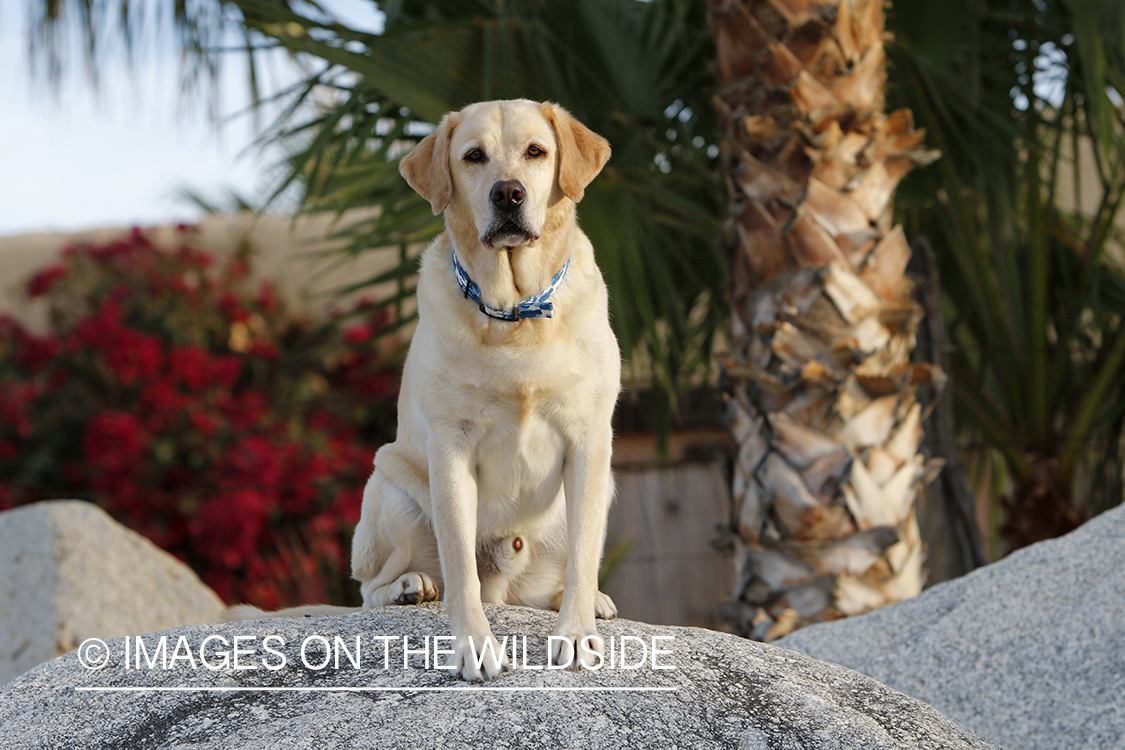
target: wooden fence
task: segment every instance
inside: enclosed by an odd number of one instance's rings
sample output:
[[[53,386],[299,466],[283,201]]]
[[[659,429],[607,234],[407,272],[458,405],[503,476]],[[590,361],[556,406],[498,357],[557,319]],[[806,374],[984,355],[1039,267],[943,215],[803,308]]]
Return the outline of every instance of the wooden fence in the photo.
[[[644,434],[619,436],[615,444],[615,478],[618,492],[610,513],[607,536],[607,558],[623,548],[628,550],[603,588],[618,605],[619,617],[653,623],[721,628],[717,608],[733,591],[733,570],[730,558],[711,547],[729,513],[730,495],[723,458],[728,439],[724,430],[700,430],[674,434],[670,440],[668,461],[657,461],[653,436]]]

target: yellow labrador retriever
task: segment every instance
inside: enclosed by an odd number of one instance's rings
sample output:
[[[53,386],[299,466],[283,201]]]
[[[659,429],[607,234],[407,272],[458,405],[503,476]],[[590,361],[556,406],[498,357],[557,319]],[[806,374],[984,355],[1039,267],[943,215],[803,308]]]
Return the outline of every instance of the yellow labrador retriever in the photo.
[[[516,100],[473,104],[448,116],[401,161],[401,174],[445,218],[446,229],[423,253],[417,294],[419,318],[403,373],[396,440],[378,450],[353,542],[353,576],[360,581],[365,607],[430,601],[443,592],[453,634],[457,673],[467,680],[493,680],[508,664],[492,633],[481,602],[505,603],[559,610],[550,656],[551,663],[594,666],[601,651],[594,618],[615,616],[613,601],[598,591],[597,578],[611,493],[611,419],[620,384],[620,353],[607,316],[607,292],[588,239],[576,224],[576,203],[611,155],[608,143],[555,104]]]

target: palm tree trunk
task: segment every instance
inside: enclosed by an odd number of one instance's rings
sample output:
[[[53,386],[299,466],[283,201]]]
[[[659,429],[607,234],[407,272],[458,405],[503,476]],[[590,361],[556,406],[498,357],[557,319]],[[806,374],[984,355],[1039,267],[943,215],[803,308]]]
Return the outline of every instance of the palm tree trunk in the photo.
[[[725,365],[731,427],[738,445],[732,526],[737,535],[735,601],[726,609],[734,626],[742,634],[767,641],[808,623],[857,614],[918,594],[924,582],[923,550],[913,508],[919,487],[935,470],[919,454],[923,418],[914,389],[937,371],[910,361],[920,314],[904,272],[911,253],[901,227],[892,226],[892,197],[898,181],[916,165],[931,162],[938,154],[925,150],[909,111],[883,114],[885,66],[882,0],[711,0],[711,22],[716,41],[719,91],[715,102],[724,131],[722,157],[737,237],[731,255],[732,355]]]

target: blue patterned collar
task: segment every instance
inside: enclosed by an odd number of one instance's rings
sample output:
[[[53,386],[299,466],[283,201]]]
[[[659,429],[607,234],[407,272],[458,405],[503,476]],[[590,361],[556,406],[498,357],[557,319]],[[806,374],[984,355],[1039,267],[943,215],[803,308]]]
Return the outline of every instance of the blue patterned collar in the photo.
[[[452,255],[454,269],[457,280],[466,297],[477,303],[481,312],[495,319],[507,321],[517,321],[524,318],[553,318],[553,303],[548,300],[561,284],[571,263],[569,257],[562,267],[554,276],[549,286],[538,294],[527,297],[511,308],[501,308],[488,305],[482,301],[479,287],[469,276],[460,263],[455,250],[453,250]]]

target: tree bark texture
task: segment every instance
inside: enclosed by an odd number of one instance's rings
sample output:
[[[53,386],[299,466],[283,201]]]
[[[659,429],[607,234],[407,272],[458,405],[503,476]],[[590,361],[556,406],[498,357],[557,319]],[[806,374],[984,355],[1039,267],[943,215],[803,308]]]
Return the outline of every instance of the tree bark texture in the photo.
[[[923,414],[915,396],[916,384],[931,380],[932,367],[910,362],[920,315],[904,271],[911,254],[901,227],[892,224],[892,198],[899,180],[916,166],[934,160],[907,110],[883,114],[885,67],[882,0],[711,0],[711,23],[716,42],[719,89],[715,102],[724,131],[722,156],[736,238],[730,257],[730,296],[733,310],[732,353],[725,365],[730,425],[739,448],[733,479],[736,592],[726,612],[738,633],[767,641],[810,623],[864,612],[918,594],[924,582],[923,551],[913,506],[920,485],[938,468],[919,454]]]

